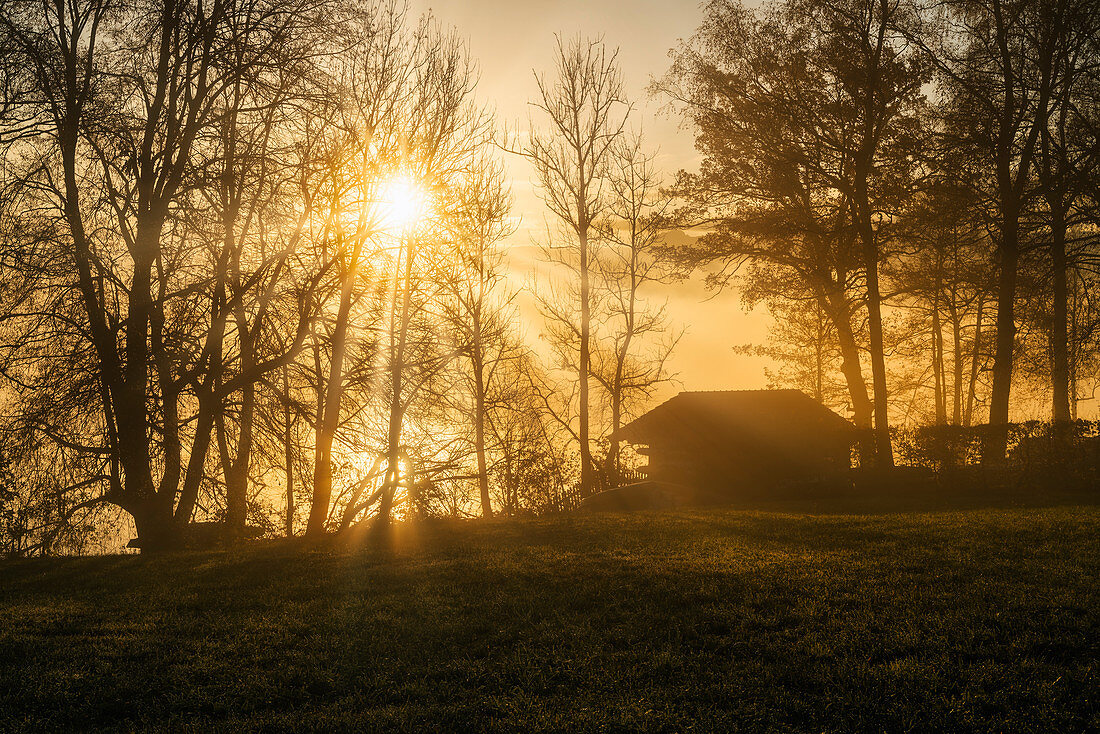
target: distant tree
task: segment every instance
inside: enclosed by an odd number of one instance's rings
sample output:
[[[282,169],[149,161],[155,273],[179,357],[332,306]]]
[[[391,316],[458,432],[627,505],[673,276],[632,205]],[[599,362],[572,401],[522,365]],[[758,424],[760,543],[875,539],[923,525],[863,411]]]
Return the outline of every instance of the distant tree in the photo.
[[[708,278],[720,286],[747,263],[751,291],[774,296],[811,294],[833,322],[857,424],[870,425],[871,411],[853,326],[857,310],[867,308],[874,391],[875,434],[879,461],[891,463],[879,265],[886,257],[888,223],[908,193],[913,167],[911,151],[925,76],[918,59],[908,52],[900,28],[912,18],[908,5],[861,0],[849,3],[807,2],[776,3],[757,14],[731,2],[711,2],[696,37],[678,51],[668,76],[655,87],[682,105],[698,129],[697,142],[705,157],[699,175],[682,174],[678,190],[694,204],[701,221],[714,223],[713,230],[678,256],[688,267],[721,261],[727,267]]]
[[[779,367],[765,370],[770,386],[778,388],[793,388],[801,390],[822,404],[842,412],[850,412],[850,399],[840,368],[840,355],[833,322],[814,298],[801,301],[788,298],[770,300],[766,305],[774,320],[765,343],[735,346],[735,352],[767,358]]]
[[[1021,226],[1043,129],[1049,121],[1053,88],[1052,65],[1067,19],[1064,0],[1037,3],[1008,0],[955,0],[935,4],[928,13],[938,15],[939,32],[914,35],[914,40],[925,47],[926,58],[936,66],[942,97],[944,147],[957,156],[967,156],[979,166],[982,174],[965,178],[984,202],[996,246],[998,274],[996,329],[989,422],[1000,429],[991,433],[984,452],[984,461],[1001,462],[1005,455],[1017,327],[1016,318],[1017,281],[1021,252]]]
[[[671,226],[672,199],[661,190],[653,156],[644,153],[640,135],[623,136],[615,147],[607,174],[607,209],[599,228],[604,244],[596,260],[602,309],[606,314],[593,355],[592,374],[607,394],[610,411],[608,447],[603,473],[609,483],[618,484],[621,474],[619,431],[625,418],[645,403],[659,386],[671,379],[667,364],[680,336],[671,332],[665,307],[652,305],[645,299],[645,291],[650,285],[669,279],[656,254]]]
[[[595,485],[595,468],[591,452],[590,393],[592,322],[592,248],[593,230],[606,206],[603,181],[614,146],[624,130],[628,108],[615,52],[609,52],[601,41],[576,39],[566,42],[558,38],[555,74],[552,78],[538,77],[539,98],[532,103],[545,117],[547,128],[541,131],[533,123],[530,139],[523,153],[534,165],[544,203],[572,240],[560,254],[578,276],[577,301],[577,437],[580,459],[580,483],[582,495],[590,493]]]
[[[493,514],[490,492],[489,442],[487,435],[494,402],[495,373],[503,361],[517,358],[509,339],[513,315],[509,307],[513,295],[506,290],[502,243],[516,229],[509,219],[511,200],[502,165],[497,161],[483,158],[475,161],[458,195],[458,204],[452,218],[456,249],[456,274],[448,281],[453,284],[453,308],[448,315],[458,334],[458,343],[469,365],[468,380],[472,402],[469,418],[474,428],[473,438],[479,499],[483,518]]]
[[[984,359],[985,351],[982,336],[986,306],[993,298],[988,236],[975,200],[967,187],[960,186],[955,175],[943,175],[942,170],[902,213],[899,236],[908,245],[892,264],[888,276],[900,289],[899,307],[907,311],[914,325],[916,352],[903,355],[920,364],[930,364],[933,383],[933,419],[935,423],[969,424],[976,389],[977,369]],[[936,165],[950,166],[946,159]],[[949,344],[945,341],[944,330],[949,334]],[[945,151],[942,157],[949,158],[951,152]]]
[[[569,449],[576,444],[576,434],[569,422],[553,405],[552,396],[558,394],[541,364],[529,348],[516,359],[502,363],[497,372],[499,407],[493,414],[490,428],[499,451],[499,459],[494,466],[499,504],[504,515],[539,514],[564,511],[574,508],[579,498],[577,488],[572,480],[576,473],[576,464]]]
[[[1039,50],[1036,59],[1041,75],[1050,78],[1050,111],[1040,129],[1036,165],[1037,186],[1045,209],[1044,219],[1050,230],[1048,250],[1051,281],[1050,346],[1051,356],[1052,418],[1055,423],[1069,422],[1074,412],[1071,406],[1070,283],[1073,268],[1084,260],[1096,249],[1095,233],[1082,231],[1080,225],[1087,220],[1089,178],[1095,178],[1100,137],[1095,118],[1089,120],[1088,94],[1100,81],[1100,4],[1094,0],[1066,0],[1051,7],[1049,17],[1052,53]]]

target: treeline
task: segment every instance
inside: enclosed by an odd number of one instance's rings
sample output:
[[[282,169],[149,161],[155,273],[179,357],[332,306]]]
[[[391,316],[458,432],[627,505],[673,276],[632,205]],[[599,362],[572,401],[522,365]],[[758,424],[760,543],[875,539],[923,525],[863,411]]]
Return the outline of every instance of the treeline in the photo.
[[[1000,465],[1010,452],[1010,422],[1042,400],[1057,434],[1095,387],[1100,315],[1094,302],[1100,193],[1100,11],[1095,0],[775,0],[753,10],[725,0],[707,3],[702,24],[651,88],[694,127],[701,168],[665,183],[636,128],[615,53],[598,41],[558,40],[555,66],[538,75],[528,135],[508,134],[477,96],[477,70],[457,35],[391,1],[366,5],[348,0],[8,0],[0,10],[0,411],[0,543],[15,554],[76,551],[138,535],[147,550],[179,545],[204,522],[230,540],[255,533],[312,535],[419,515],[482,516],[560,511],[632,472],[615,434],[665,382],[678,331],[651,294],[654,282],[702,270],[713,288],[735,285],[747,305],[765,304],[776,319],[770,341],[749,349],[777,360],[776,382],[803,389],[870,431],[858,461],[890,465],[900,450],[891,431],[901,425],[983,424],[981,461]],[[520,155],[532,165],[548,222],[532,323],[526,323],[505,246],[517,227],[504,161]],[[668,232],[693,227],[698,239]]]
[[[29,554],[116,547],[136,533],[146,550],[178,546],[216,522],[223,541],[258,533],[314,535],[400,516],[540,513],[564,509],[618,474],[623,463],[608,436],[663,379],[671,345],[663,310],[645,302],[667,208],[652,161],[627,123],[630,108],[614,56],[595,41],[560,43],[557,67],[541,77],[530,139],[508,140],[476,94],[477,70],[459,37],[428,18],[410,18],[401,3],[362,4],[340,0],[66,0],[60,3],[14,0],[0,7],[0,143],[4,165],[0,200],[0,404],[0,551]],[[560,224],[544,245],[560,277],[538,287],[545,339],[530,340],[517,313],[517,283],[509,278],[503,244],[516,228],[502,158],[511,151],[533,160],[548,208]]]
[[[777,320],[768,344],[742,349],[778,359],[777,383],[801,388],[874,432],[861,454],[865,460],[892,464],[891,424],[987,424],[982,461],[997,465],[1007,454],[1010,419],[1030,418],[1039,400],[1057,427],[1077,417],[1078,401],[1093,399],[1098,355],[1097,260],[1100,204],[1100,6],[1093,0],[776,0],[753,10],[726,0],[708,2],[699,32],[676,51],[670,72],[653,85],[693,121],[703,159],[699,173],[682,173],[677,186],[698,221],[711,228],[695,245],[670,252],[685,271],[708,265],[708,281],[716,289],[734,283],[748,305],[765,304]]]

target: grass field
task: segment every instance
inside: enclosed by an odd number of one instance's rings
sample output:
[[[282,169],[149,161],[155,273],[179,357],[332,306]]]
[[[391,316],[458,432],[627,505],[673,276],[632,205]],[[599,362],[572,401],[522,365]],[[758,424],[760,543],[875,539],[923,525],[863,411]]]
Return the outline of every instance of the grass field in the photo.
[[[1100,731],[1100,509],[1093,506],[847,515],[770,513],[728,510],[474,523],[434,523],[398,530],[388,546],[321,549],[286,543],[222,552],[6,562],[0,565],[0,729],[9,731],[110,729],[199,730],[356,730],[931,731]]]

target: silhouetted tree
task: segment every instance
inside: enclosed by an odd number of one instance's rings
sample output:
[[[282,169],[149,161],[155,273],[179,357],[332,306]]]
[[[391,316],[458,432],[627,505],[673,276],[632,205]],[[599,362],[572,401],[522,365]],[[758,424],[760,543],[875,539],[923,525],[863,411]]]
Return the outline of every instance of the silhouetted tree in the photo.
[[[513,295],[505,291],[502,241],[516,230],[509,218],[511,200],[502,165],[494,160],[482,158],[475,161],[459,194],[452,228],[455,239],[457,272],[448,281],[453,284],[454,307],[448,315],[458,333],[458,343],[469,366],[468,380],[472,402],[468,417],[474,428],[473,438],[479,498],[482,517],[493,516],[490,491],[489,452],[487,436],[494,401],[495,374],[503,361],[516,358],[509,336],[514,315],[509,307]]]
[[[1071,421],[1071,368],[1069,283],[1074,265],[1087,257],[1086,252],[1095,247],[1095,236],[1085,232],[1075,238],[1073,229],[1087,219],[1087,180],[1094,172],[1096,152],[1100,137],[1088,117],[1087,97],[1089,85],[1095,86],[1100,75],[1097,65],[1100,60],[1100,4],[1093,0],[1069,0],[1050,6],[1050,17],[1041,20],[1051,25],[1049,31],[1052,54],[1038,48],[1036,58],[1041,77],[1048,77],[1050,89],[1050,111],[1040,129],[1036,169],[1038,187],[1045,209],[1045,220],[1050,229],[1048,251],[1051,276],[1050,350],[1051,354],[1052,417],[1055,424]]]
[[[598,272],[602,311],[606,313],[593,355],[592,374],[607,394],[610,411],[608,430],[608,449],[603,472],[607,483],[618,484],[621,474],[619,430],[625,419],[652,397],[657,388],[670,380],[666,364],[680,336],[671,332],[665,307],[652,305],[645,299],[645,290],[654,283],[668,279],[657,260],[657,251],[670,224],[671,198],[662,192],[653,156],[644,153],[640,135],[628,135],[619,140],[609,164],[606,184],[608,200],[605,216],[599,227],[605,245],[595,260]]]
[[[945,147],[958,155],[968,156],[983,168],[982,174],[965,179],[977,188],[977,195],[984,200],[996,244],[998,275],[996,330],[989,423],[998,428],[990,433],[984,459],[993,462],[1004,460],[1017,326],[1016,319],[1017,278],[1021,252],[1021,224],[1043,128],[1048,124],[1053,89],[1051,63],[1067,20],[1064,0],[1036,3],[1011,0],[954,0],[934,6],[940,23],[939,33],[915,37],[927,49],[926,58],[936,66],[943,97]]]
[[[202,237],[190,237],[184,215],[201,180],[201,161],[206,138],[239,110],[226,104],[230,90],[247,87],[274,66],[291,71],[305,46],[316,56],[318,47],[309,36],[326,10],[322,3],[275,0],[258,3],[215,2],[208,4],[149,2],[120,7],[114,3],[91,0],[53,5],[28,2],[7,3],[0,13],[1,45],[17,53],[22,90],[28,90],[23,119],[34,113],[34,137],[13,143],[34,154],[23,159],[22,169],[4,174],[36,202],[32,209],[55,223],[50,236],[52,254],[64,268],[51,279],[50,287],[79,304],[74,337],[95,355],[87,365],[98,389],[82,407],[84,424],[103,437],[89,451],[109,458],[99,497],[130,512],[147,549],[169,546],[177,539],[176,499],[193,491],[181,466],[190,428],[189,391],[215,371],[211,342],[199,325],[222,319],[235,303],[209,299],[223,273],[194,268],[201,258]],[[187,461],[199,464],[204,450],[200,438]],[[65,380],[74,374],[47,371],[50,380]]]
[[[683,105],[697,127],[697,145],[705,154],[700,174],[681,176],[679,190],[695,205],[700,221],[714,225],[694,246],[682,249],[678,258],[688,267],[721,261],[727,267],[709,277],[713,285],[722,285],[746,263],[753,293],[811,295],[833,322],[857,424],[870,425],[871,411],[853,326],[857,310],[866,307],[875,393],[875,434],[879,461],[891,464],[879,265],[886,255],[887,224],[908,194],[913,167],[909,149],[915,136],[924,75],[919,60],[906,50],[900,27],[912,21],[908,5],[867,1],[846,3],[800,2],[774,4],[757,14],[731,2],[711,2],[695,39],[680,48],[668,76],[655,87]]]
[[[537,77],[541,97],[532,103],[545,117],[547,128],[541,131],[533,125],[529,142],[523,153],[535,166],[543,201],[572,240],[561,255],[568,253],[569,266],[576,269],[578,279],[577,350],[577,437],[580,459],[580,483],[582,496],[593,491],[595,479],[591,445],[589,377],[591,369],[592,309],[592,249],[593,229],[606,207],[602,183],[612,151],[624,128],[628,109],[616,52],[609,52],[601,41],[576,39],[564,43],[559,36],[554,77]]]

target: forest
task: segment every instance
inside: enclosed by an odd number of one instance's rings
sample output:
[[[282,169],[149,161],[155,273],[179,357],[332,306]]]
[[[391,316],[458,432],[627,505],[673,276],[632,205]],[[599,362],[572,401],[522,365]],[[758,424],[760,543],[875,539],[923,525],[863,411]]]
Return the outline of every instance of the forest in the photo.
[[[664,297],[691,279],[771,314],[768,339],[752,344],[729,332],[728,348],[768,359],[770,385],[798,388],[851,420],[862,433],[852,461],[862,467],[957,463],[995,472],[1013,464],[1030,443],[1060,444],[1073,458],[1100,452],[1095,402],[1100,354],[1100,9],[1098,0],[768,0],[757,6],[709,0],[695,34],[670,51],[667,72],[650,80],[648,94],[695,139],[698,167],[663,171],[655,147],[641,130],[617,50],[596,34],[538,38],[555,46],[555,64],[531,71],[538,84],[525,122],[500,119],[478,89],[479,69],[459,29],[414,13],[399,0],[4,0],[0,19],[0,555],[48,555],[117,551],[136,535],[143,551],[172,549],[213,525],[226,539],[329,534],[427,516],[463,518],[561,513],[600,490],[634,480],[642,459],[619,439],[618,430],[678,384],[669,362],[685,329]],[[538,270],[516,276],[513,159],[527,163],[544,210]],[[952,444],[952,456],[928,458],[927,437]]]

